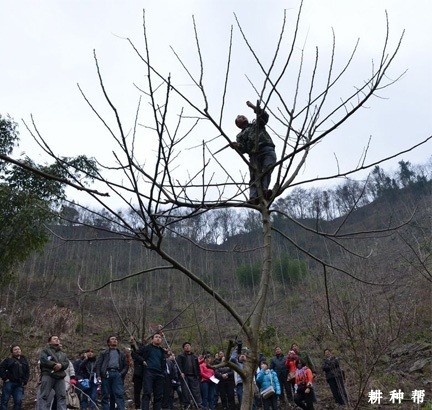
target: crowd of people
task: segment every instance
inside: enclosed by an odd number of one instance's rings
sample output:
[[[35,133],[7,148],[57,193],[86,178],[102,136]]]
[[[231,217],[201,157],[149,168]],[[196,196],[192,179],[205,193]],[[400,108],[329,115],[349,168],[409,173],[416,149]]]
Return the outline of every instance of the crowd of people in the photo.
[[[189,341],[182,343],[182,352],[176,355],[171,350],[162,332],[156,332],[149,341],[137,342],[132,336],[129,349],[121,350],[116,336],[107,337],[107,348],[96,355],[92,349],[85,350],[72,363],[62,349],[59,337],[55,335],[49,337],[47,346],[42,349],[39,360],[40,374],[36,403],[37,410],[77,408],[83,409],[124,410],[127,406],[125,400],[125,379],[130,367],[133,367],[133,400],[135,409],[149,410],[151,406],[155,410],[180,408],[184,410],[195,408],[213,410],[219,405],[225,410],[234,410],[241,405],[243,397],[243,381],[239,373],[248,359],[248,352],[239,340],[227,359],[224,352],[195,354]],[[269,361],[261,354],[254,382],[255,392],[252,410],[262,406],[264,410],[283,408],[313,409],[317,398],[314,378],[317,370],[308,354],[300,350],[294,342],[286,355],[280,346],[275,348],[274,355]],[[14,410],[21,410],[25,387],[31,374],[29,364],[18,345],[12,345],[10,351],[11,355],[0,363],[0,374],[3,384],[0,410],[6,410],[12,397]],[[340,369],[339,360],[326,348],[322,368],[336,403],[341,406],[347,404],[347,396],[344,384],[344,372]],[[237,372],[229,366],[230,362],[237,366]]]

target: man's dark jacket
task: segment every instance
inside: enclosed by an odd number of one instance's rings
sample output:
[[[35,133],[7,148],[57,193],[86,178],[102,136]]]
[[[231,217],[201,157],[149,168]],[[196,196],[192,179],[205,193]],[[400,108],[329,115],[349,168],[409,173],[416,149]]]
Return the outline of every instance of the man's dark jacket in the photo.
[[[29,379],[29,364],[27,360],[23,355],[18,358],[12,357],[7,358],[0,363],[0,376],[3,381],[9,380],[10,381],[25,386]]]
[[[151,370],[156,371],[162,373],[166,373],[166,355],[165,351],[162,347],[153,345],[152,343],[148,343],[150,344],[143,345],[138,349],[138,354],[142,359],[142,360],[147,363],[143,364],[144,368],[148,368]],[[160,358],[160,362],[156,364],[156,367],[152,367],[150,364],[151,361],[149,360],[151,356]]]
[[[110,350],[117,350],[119,355],[119,359],[118,370],[123,380],[128,371],[128,366],[126,360],[126,354],[118,349],[109,349],[109,348],[100,353],[96,362],[96,374],[98,378],[106,378],[106,373],[108,369],[109,359],[109,354]]]
[[[188,360],[187,356],[185,352],[183,352],[178,355],[176,360],[181,372],[187,375],[191,375],[190,373],[186,372],[187,360]],[[201,376],[200,369],[197,356],[192,353],[189,353],[192,357],[192,374],[197,377],[200,378]]]
[[[270,369],[274,370],[277,374],[279,378],[284,377],[282,378],[286,379],[288,372],[288,370],[285,364],[286,360],[286,356],[282,354],[278,355],[275,355],[272,359],[270,365]]]

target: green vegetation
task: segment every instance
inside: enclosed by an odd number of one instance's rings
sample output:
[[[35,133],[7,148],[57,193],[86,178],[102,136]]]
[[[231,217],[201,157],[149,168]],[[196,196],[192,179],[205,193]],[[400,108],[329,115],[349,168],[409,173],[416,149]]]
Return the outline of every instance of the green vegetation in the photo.
[[[27,157],[19,161],[23,165],[21,166],[0,159],[0,286],[12,281],[14,265],[25,260],[32,252],[42,249],[48,240],[46,225],[55,219],[65,197],[65,185],[57,180],[69,177],[76,178],[91,179],[97,171],[95,161],[84,156],[73,158],[62,157],[58,162],[48,165],[42,165],[36,164]],[[9,117],[0,116],[0,154],[8,156],[18,147],[19,137],[17,124]],[[73,174],[68,173],[71,167],[75,170]],[[40,174],[35,173],[30,170],[38,170]]]
[[[273,261],[273,270],[274,278],[290,286],[302,280],[306,275],[308,271],[306,262],[302,260],[290,258],[288,255],[282,255],[282,257]]]
[[[260,279],[261,273],[261,267],[259,263],[254,263],[252,264],[239,266],[236,271],[237,278],[240,284],[245,287],[252,287],[258,285]]]
[[[274,279],[281,283],[291,286],[306,277],[308,271],[306,262],[302,260],[290,258],[288,255],[282,255],[281,258],[277,259],[273,262],[273,275]],[[255,287],[259,282],[261,274],[261,266],[257,263],[251,263],[251,264],[239,266],[236,270],[236,275],[240,284],[245,287]]]

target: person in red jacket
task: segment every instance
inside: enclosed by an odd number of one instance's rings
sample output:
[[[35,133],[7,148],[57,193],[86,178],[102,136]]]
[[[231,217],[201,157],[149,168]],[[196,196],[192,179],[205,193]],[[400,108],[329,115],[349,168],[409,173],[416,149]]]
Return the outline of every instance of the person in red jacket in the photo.
[[[294,400],[297,405],[301,408],[307,410],[314,410],[313,401],[314,401],[313,390],[312,383],[313,385],[313,375],[312,370],[308,368],[303,360],[299,358],[297,361],[297,368],[295,376],[295,395]]]
[[[297,370],[296,361],[298,360],[298,356],[295,351],[291,349],[288,353],[286,357],[285,365],[287,368],[288,374],[287,378],[288,384],[287,392],[288,400],[293,401],[294,399],[294,394],[295,376],[296,368]]]
[[[202,405],[203,409],[209,409],[214,410],[214,400],[216,385],[214,381],[215,371],[210,367],[212,363],[213,359],[212,355],[208,354],[202,356],[199,361],[200,363],[201,381],[200,385],[202,401]]]

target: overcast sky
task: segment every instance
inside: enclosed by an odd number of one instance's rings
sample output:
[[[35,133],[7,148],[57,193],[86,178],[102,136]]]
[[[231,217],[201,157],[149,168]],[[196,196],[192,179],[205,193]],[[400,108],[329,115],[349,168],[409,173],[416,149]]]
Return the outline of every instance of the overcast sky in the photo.
[[[145,69],[125,39],[129,38],[142,50],[143,8],[146,12],[147,27],[154,64],[165,74],[172,73],[173,83],[185,90],[193,88],[170,50],[171,45],[198,72],[192,21],[194,15],[199,33],[205,64],[205,79],[213,111],[218,113],[231,25],[234,27],[233,65],[222,128],[234,138],[237,132],[233,120],[238,113],[249,114],[244,101],[257,99],[245,75],[259,85],[261,79],[243,42],[233,16],[234,11],[251,42],[265,63],[269,62],[277,42],[283,17],[283,9],[287,10],[287,32],[292,30],[300,1],[202,0],[141,1],[131,0],[114,1],[100,0],[0,0],[0,56],[0,114],[10,114],[21,126],[21,150],[38,160],[39,156],[20,120],[29,121],[32,113],[41,133],[60,155],[84,154],[110,157],[107,133],[83,99],[77,87],[77,82],[102,114],[108,113],[98,85],[93,55],[96,50],[106,87],[121,114],[126,130],[132,127],[140,93],[133,84],[145,84]],[[338,165],[347,168],[357,163],[370,136],[370,162],[404,149],[432,134],[432,52],[432,0],[304,0],[299,46],[304,46],[306,64],[312,64],[317,45],[324,60],[329,57],[332,40],[331,28],[335,29],[337,63],[342,66],[359,37],[360,45],[353,67],[345,82],[351,91],[371,73],[372,60],[378,61],[385,36],[385,13],[387,9],[390,25],[390,46],[394,47],[405,28],[405,35],[401,49],[389,73],[389,79],[394,79],[406,70],[406,74],[394,85],[380,93],[380,99],[373,99],[359,115],[336,133],[335,137],[315,150],[305,168],[303,178],[332,174]],[[423,164],[431,157],[432,145],[428,144],[399,158]],[[233,150],[225,150],[221,158],[235,165],[236,171],[245,172],[245,164],[238,161]],[[389,169],[396,167],[396,160],[382,167]],[[195,135],[197,141],[205,140],[207,135]],[[225,143],[215,140],[213,150]]]

